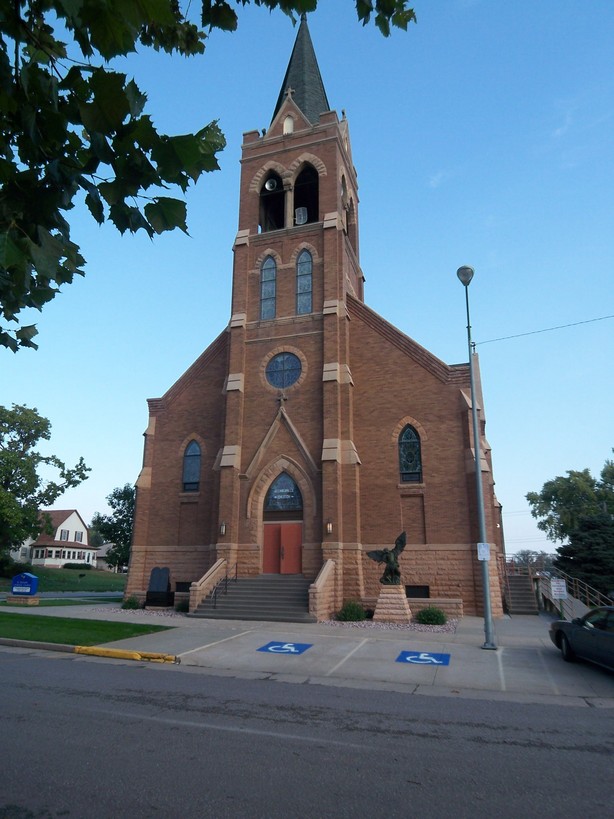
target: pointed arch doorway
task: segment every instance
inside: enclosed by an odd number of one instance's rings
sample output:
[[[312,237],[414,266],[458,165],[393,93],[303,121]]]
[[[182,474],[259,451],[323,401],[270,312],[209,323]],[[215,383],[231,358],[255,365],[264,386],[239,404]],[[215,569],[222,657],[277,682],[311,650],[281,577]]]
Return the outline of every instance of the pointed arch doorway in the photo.
[[[273,482],[269,488],[264,502],[263,521],[264,536],[262,573],[267,574],[300,574],[302,570],[302,558],[303,504],[301,492],[294,480],[283,471]]]

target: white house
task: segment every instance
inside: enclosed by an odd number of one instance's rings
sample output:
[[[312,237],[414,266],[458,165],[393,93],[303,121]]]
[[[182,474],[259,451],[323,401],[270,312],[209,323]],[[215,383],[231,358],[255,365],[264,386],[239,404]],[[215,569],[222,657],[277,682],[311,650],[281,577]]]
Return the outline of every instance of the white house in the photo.
[[[51,518],[52,535],[42,532],[36,540],[29,539],[17,550],[12,553],[13,558],[20,562],[29,562],[34,566],[42,566],[50,568],[60,568],[67,563],[84,563],[96,568],[96,547],[88,545],[88,528],[81,517],[77,510],[41,510],[41,515],[46,514]]]

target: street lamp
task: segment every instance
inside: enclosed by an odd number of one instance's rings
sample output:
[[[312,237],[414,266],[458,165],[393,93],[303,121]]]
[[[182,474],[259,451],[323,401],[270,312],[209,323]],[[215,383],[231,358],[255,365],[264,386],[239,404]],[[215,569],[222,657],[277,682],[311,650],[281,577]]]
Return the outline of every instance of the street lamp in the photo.
[[[467,330],[470,376],[471,404],[475,460],[476,493],[477,499],[480,543],[478,549],[482,572],[482,577],[484,604],[484,622],[485,640],[482,649],[497,650],[494,634],[490,593],[489,570],[489,562],[485,553],[480,554],[480,548],[487,551],[487,541],[481,468],[481,451],[476,400],[474,366],[475,347],[472,342],[469,306],[468,287],[474,275],[474,269],[468,266],[462,266],[457,271],[457,275],[465,289],[467,321]]]

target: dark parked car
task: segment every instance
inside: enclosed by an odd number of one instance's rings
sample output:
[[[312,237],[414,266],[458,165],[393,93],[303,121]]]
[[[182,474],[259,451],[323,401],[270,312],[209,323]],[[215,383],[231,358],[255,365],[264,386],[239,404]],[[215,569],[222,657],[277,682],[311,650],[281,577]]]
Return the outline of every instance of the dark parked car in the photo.
[[[614,671],[614,606],[607,606],[593,609],[580,618],[576,618],[571,621],[559,620],[553,622],[550,626],[550,637],[555,646],[560,649],[564,660],[570,662],[577,658],[583,659],[600,665]]]

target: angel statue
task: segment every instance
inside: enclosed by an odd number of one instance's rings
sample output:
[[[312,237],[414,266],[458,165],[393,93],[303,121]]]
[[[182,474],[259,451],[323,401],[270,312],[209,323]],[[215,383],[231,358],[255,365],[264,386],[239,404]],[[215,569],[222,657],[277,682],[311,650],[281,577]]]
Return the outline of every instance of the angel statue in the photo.
[[[401,585],[401,576],[399,566],[399,556],[404,549],[406,544],[406,533],[404,530],[396,539],[394,549],[389,549],[375,550],[367,552],[367,556],[376,562],[385,564],[384,572],[379,582],[384,585]]]

